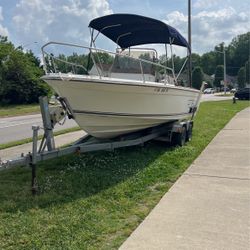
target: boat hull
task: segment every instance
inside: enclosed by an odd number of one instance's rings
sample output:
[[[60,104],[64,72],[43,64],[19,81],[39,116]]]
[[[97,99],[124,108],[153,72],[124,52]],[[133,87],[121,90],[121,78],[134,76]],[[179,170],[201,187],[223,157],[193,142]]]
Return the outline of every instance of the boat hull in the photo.
[[[189,119],[191,116],[190,110],[196,103],[199,93],[197,90],[160,83],[147,82],[123,80],[107,78],[100,78],[89,76],[65,76],[54,74],[51,76],[42,77],[61,97],[65,97],[70,105],[75,119],[78,124],[84,131],[97,138],[110,138],[166,123],[179,120]]]

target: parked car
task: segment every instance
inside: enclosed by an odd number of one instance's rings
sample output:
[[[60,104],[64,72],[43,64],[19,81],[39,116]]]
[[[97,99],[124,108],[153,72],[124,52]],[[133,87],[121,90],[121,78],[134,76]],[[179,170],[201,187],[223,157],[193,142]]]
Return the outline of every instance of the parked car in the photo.
[[[236,93],[237,89],[236,88],[232,88],[230,91],[230,93]]]
[[[215,90],[212,88],[206,88],[203,93],[206,94],[211,94],[215,93]]]
[[[234,94],[235,98],[237,98],[241,100],[247,99],[245,100],[250,100],[250,88],[248,87],[246,88],[240,89]]]

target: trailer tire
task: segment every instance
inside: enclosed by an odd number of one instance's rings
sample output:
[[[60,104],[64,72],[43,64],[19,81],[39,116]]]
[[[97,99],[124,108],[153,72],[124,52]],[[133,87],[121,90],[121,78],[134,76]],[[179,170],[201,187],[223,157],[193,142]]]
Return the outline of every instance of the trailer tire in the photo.
[[[191,124],[190,123],[189,128],[187,131],[186,136],[186,140],[187,142],[192,140],[192,135],[193,125]]]
[[[184,146],[184,145],[186,141],[187,134],[186,127],[183,126],[182,131],[183,132],[178,133],[174,133],[173,137],[173,141],[174,145],[177,145],[181,147]]]

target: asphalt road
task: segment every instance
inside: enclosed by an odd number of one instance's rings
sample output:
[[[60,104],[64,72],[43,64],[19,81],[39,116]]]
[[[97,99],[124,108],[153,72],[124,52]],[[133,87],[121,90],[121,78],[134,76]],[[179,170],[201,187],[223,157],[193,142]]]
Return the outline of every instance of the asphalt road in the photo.
[[[34,115],[18,116],[14,117],[0,118],[0,144],[16,141],[32,137],[32,125],[37,125],[43,127],[41,115],[40,114],[36,114]],[[71,120],[67,119],[64,125],[62,126],[58,124],[55,126],[55,130],[53,131],[57,131],[61,130],[78,126],[75,121],[71,119]],[[43,130],[40,129],[40,133],[38,134],[43,134]]]
[[[17,117],[0,118],[0,144],[16,141],[23,139],[32,137],[32,125],[37,125],[42,126],[42,122],[41,115],[39,114],[34,114],[36,115],[16,116]],[[217,96],[212,94],[208,94],[206,95],[202,95],[202,97],[201,101],[216,101],[228,99],[232,99],[232,97],[227,97]],[[74,120],[68,120],[68,118],[63,126],[57,125],[56,124],[55,131],[56,131],[77,126],[77,125]],[[42,134],[43,130],[40,130],[40,134]]]
[[[208,101],[217,101],[228,100],[232,100],[233,98],[233,96],[219,96],[216,94],[203,94],[201,100],[201,102]],[[222,92],[221,94],[223,94]]]

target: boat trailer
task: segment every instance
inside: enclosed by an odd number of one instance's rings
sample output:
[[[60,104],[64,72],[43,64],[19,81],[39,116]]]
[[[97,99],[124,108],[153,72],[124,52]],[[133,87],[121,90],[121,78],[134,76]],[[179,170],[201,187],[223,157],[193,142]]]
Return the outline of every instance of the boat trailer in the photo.
[[[71,114],[60,105],[60,106],[50,108],[47,97],[40,97],[39,100],[43,123],[43,128],[36,125],[32,126],[33,133],[32,144],[32,151],[25,155],[23,153],[20,157],[8,160],[0,161],[0,171],[18,166],[30,166],[32,171],[32,193],[36,194],[38,187],[36,179],[36,175],[37,163],[43,161],[62,156],[75,153],[77,154],[101,150],[112,151],[118,148],[134,146],[138,145],[143,146],[145,142],[152,140],[156,140],[173,143],[180,146],[184,146],[185,142],[191,140],[192,135],[193,119],[180,122],[178,121],[161,125],[156,127],[145,129],[141,131],[135,132],[112,139],[98,139],[89,135],[84,136],[71,145],[63,148],[55,148],[55,145],[53,133],[53,126],[60,121],[67,114],[70,118]],[[38,132],[41,128],[45,132],[38,148]]]

